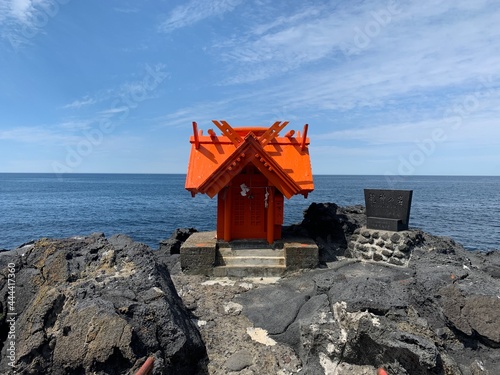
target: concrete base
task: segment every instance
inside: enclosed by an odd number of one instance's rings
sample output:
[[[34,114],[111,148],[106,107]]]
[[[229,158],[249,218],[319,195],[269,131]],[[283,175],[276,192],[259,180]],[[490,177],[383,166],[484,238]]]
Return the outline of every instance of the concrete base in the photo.
[[[201,274],[209,276],[259,277],[280,276],[287,271],[309,268],[315,268],[318,264],[318,247],[312,239],[303,237],[283,238],[270,245],[263,241],[249,240],[240,240],[228,242],[215,240],[215,232],[198,232],[191,235],[181,247],[180,255],[182,271],[188,274]]]
[[[294,238],[286,238],[282,240],[284,245],[285,257],[285,262],[287,270],[294,270],[312,268],[317,267],[319,262],[319,250],[317,245],[312,239],[303,237],[296,237]]]
[[[216,232],[197,232],[192,234],[182,245],[180,251],[180,257],[181,267],[184,273],[189,274],[200,274],[210,276],[213,274],[213,268],[216,262],[216,251],[217,247]]]

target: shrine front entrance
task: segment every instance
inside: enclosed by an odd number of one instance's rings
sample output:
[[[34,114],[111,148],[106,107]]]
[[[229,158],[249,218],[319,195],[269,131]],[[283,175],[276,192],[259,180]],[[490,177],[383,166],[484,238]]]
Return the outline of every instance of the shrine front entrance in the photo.
[[[217,218],[217,237],[226,241],[238,239],[263,239],[271,243],[275,240],[281,238],[281,227],[283,220],[284,197],[254,165],[250,164],[245,167],[218,195]]]
[[[267,210],[269,195],[268,179],[252,166],[248,166],[245,170],[233,179],[231,183],[230,191],[232,203],[231,208],[231,215],[232,219],[231,226],[231,233],[233,238],[247,238],[251,239],[260,238],[266,238],[267,226]]]

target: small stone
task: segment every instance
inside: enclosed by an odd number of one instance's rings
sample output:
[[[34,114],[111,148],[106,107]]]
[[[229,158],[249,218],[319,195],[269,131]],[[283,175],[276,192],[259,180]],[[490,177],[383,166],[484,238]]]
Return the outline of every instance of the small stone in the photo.
[[[390,243],[389,242],[385,243],[385,248],[386,248],[390,250],[394,250],[394,246]]]
[[[372,257],[371,253],[363,252],[365,253],[361,253],[362,258],[366,259],[367,260],[371,260],[372,258]]]
[[[364,245],[358,243],[357,245],[356,243],[356,248],[357,250],[364,251],[365,247]]]
[[[402,253],[398,251],[396,251],[393,253],[393,257],[400,258],[400,259],[405,258],[405,254]]]
[[[375,244],[373,243],[375,242],[373,238],[369,238],[368,242],[371,244]]]
[[[390,237],[392,243],[398,243],[400,241],[401,237],[398,233],[394,233],[391,237],[391,239]]]
[[[235,353],[229,357],[225,364],[225,366],[228,370],[237,372],[242,370],[252,365],[253,363],[253,356],[247,350],[242,350]]]
[[[389,234],[386,232],[384,232],[381,237],[384,241],[387,241],[389,238]]]
[[[363,245],[361,249],[361,251],[365,252],[365,253],[370,251],[370,247],[366,245]]]
[[[376,231],[372,233],[372,238],[377,239],[378,239],[380,235],[379,232]]]
[[[348,245],[348,248],[352,250],[355,248],[355,243],[352,241],[350,241]]]
[[[382,255],[378,253],[374,253],[373,256],[373,260],[377,261],[381,261],[383,260],[383,256]]]
[[[394,257],[392,257],[389,259],[389,263],[400,266],[402,266],[406,263],[402,260]]]
[[[376,243],[377,246],[382,247],[383,247],[385,243],[384,241],[380,239],[380,241],[379,239]]]
[[[404,252],[408,252],[410,250],[409,246],[408,246],[404,244],[403,244],[399,246],[398,249],[399,251]]]
[[[368,238],[371,236],[371,233],[367,230],[363,231],[362,230],[361,234],[363,237]]]
[[[391,257],[393,255],[393,251],[388,249],[383,249],[382,252],[383,255],[387,257]]]
[[[224,305],[224,310],[225,314],[230,315],[238,315],[242,312],[243,306],[240,304],[230,301]]]
[[[354,234],[359,234],[361,230],[359,229],[361,228],[356,228],[353,233]]]
[[[369,240],[365,237],[359,237],[358,242],[361,244],[365,244],[369,243]]]
[[[412,239],[408,238],[407,237],[404,241],[404,244],[408,246],[410,246],[414,245],[414,241]]]

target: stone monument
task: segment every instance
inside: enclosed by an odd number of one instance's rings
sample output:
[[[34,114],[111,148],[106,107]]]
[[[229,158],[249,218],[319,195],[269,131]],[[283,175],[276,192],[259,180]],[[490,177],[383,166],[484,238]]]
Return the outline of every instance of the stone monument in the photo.
[[[366,229],[371,229],[393,231],[397,231],[408,230],[408,225],[409,221],[412,196],[413,190],[395,190],[373,189],[364,189],[367,221]]]

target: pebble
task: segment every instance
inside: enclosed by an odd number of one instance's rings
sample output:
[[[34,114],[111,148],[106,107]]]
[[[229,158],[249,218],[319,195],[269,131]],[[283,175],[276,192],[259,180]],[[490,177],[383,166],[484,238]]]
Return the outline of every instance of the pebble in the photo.
[[[225,364],[225,366],[228,370],[237,372],[242,370],[247,367],[251,366],[253,363],[253,357],[250,352],[244,350],[240,350],[229,357]]]

